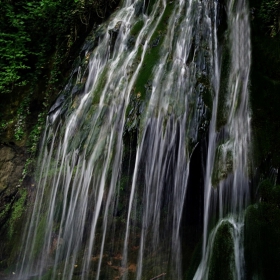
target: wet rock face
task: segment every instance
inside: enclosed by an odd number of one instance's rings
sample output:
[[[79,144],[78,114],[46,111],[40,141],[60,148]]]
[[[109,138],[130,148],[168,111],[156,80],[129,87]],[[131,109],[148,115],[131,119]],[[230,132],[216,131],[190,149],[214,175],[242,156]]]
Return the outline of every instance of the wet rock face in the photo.
[[[13,190],[19,185],[19,181],[22,177],[22,173],[24,168],[24,166],[26,159],[26,155],[23,149],[15,146],[14,147],[1,144],[0,147],[0,192],[2,197],[2,192],[6,192],[11,193],[13,188]]]
[[[20,181],[23,177],[22,175],[27,157],[27,154],[24,148],[21,148],[15,145],[8,145],[1,143],[0,146],[0,237],[0,270],[6,267],[8,260],[12,253],[11,250],[11,245],[18,241],[17,240],[18,236],[21,236],[21,231],[17,227],[21,227],[20,216],[23,210],[18,207],[23,191],[26,187],[25,180],[21,184]],[[25,197],[23,197],[21,203],[25,202]],[[3,279],[1,273],[0,275],[0,279]]]
[[[27,157],[27,155],[24,149],[17,146],[11,146],[0,144],[0,233],[5,224],[8,220],[11,213],[10,210],[13,204],[17,201],[19,197],[18,193],[21,186],[20,181],[24,175],[22,175]],[[3,238],[0,243],[5,242],[5,238],[2,236]]]

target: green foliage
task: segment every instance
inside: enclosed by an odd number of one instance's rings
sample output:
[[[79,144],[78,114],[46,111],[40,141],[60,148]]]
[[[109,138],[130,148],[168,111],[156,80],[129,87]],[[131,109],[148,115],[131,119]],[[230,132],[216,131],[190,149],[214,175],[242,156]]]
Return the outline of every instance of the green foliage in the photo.
[[[275,37],[280,30],[280,1],[278,0],[266,0],[262,2],[260,9],[259,15],[263,22],[266,26],[269,31],[269,33],[271,37]]]
[[[139,34],[144,25],[144,21],[142,19],[138,21],[137,21],[131,29],[130,32],[131,35],[136,36]]]
[[[33,128],[29,136],[29,152],[31,156],[35,156],[36,152],[37,152],[37,148],[42,130],[44,128],[45,122],[46,113],[40,113],[38,116],[38,120],[36,124]]]
[[[34,163],[34,159],[31,157],[26,160],[24,168],[22,174],[22,179],[21,177],[20,182],[21,184],[28,173],[29,169],[31,165],[32,164]]]
[[[95,14],[100,17],[104,17],[108,7],[115,2],[112,0],[105,1],[97,0],[76,0],[72,1],[64,0],[59,1],[53,0],[26,0],[14,1],[2,0],[0,8],[0,19],[1,23],[0,32],[0,52],[1,56],[0,65],[1,70],[0,75],[0,91],[2,94],[11,92],[16,87],[28,85],[32,79],[31,77],[41,74],[43,70],[50,67],[48,59],[50,54],[56,51],[63,55],[59,63],[67,58],[73,45],[79,38],[78,33],[83,33],[83,31],[79,32],[82,28],[80,27],[90,23],[90,15]],[[87,28],[83,27],[84,31]]]
[[[30,114],[29,108],[30,98],[28,94],[23,100],[20,105],[17,112],[17,122],[15,126],[14,136],[17,141],[21,140],[24,134],[24,129],[26,116]]]
[[[1,140],[7,142],[14,142],[20,145],[25,145],[31,130],[32,132],[29,140],[30,152],[35,155],[36,146],[35,142],[39,139],[39,133],[43,126],[40,121],[34,126],[34,116],[38,115],[49,108],[49,104],[54,98],[67,75],[61,75],[69,70],[76,54],[85,37],[95,24],[102,21],[103,17],[108,14],[107,10],[114,8],[119,1],[111,0],[77,0],[73,1],[63,0],[22,0],[16,1],[2,0],[0,7],[0,93],[2,100],[0,113],[0,130]],[[32,111],[32,116],[28,110]]]

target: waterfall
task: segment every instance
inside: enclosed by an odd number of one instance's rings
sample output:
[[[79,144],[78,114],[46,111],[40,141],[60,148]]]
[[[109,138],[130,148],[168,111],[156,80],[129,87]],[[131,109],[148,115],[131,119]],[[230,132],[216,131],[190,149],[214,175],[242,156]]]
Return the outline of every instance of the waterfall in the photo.
[[[67,84],[48,114],[36,171],[36,190],[29,196],[34,204],[23,235],[23,241],[16,273],[17,279],[155,279],[159,277],[166,279],[186,279],[186,268],[183,245],[187,241],[182,226],[185,211],[189,211],[187,195],[191,187],[190,166],[201,143],[206,144],[205,164],[201,163],[205,175],[201,179],[204,191],[202,204],[196,207],[203,210],[201,237],[202,258],[193,277],[197,279],[208,279],[213,270],[212,255],[219,232],[223,226],[228,230],[233,245],[234,255],[231,266],[232,279],[244,279],[244,264],[242,244],[243,211],[248,202],[249,192],[249,171],[250,116],[248,106],[248,83],[250,67],[250,32],[247,6],[244,0],[230,0],[226,6],[214,0],[144,1],[125,0],[122,5],[105,23],[94,29],[83,48]],[[220,12],[226,10],[226,31],[220,31]]]
[[[248,163],[250,136],[250,118],[248,104],[248,84],[250,68],[250,34],[248,13],[245,1],[242,0],[238,1],[229,1],[227,8],[228,17],[230,48],[230,55],[229,72],[227,80],[226,88],[221,88],[221,74],[218,75],[217,87],[217,91],[215,96],[210,128],[209,129],[209,142],[205,183],[204,204],[203,257],[194,279],[208,279],[211,257],[215,252],[213,249],[216,232],[222,224],[228,223],[234,244],[234,259],[231,265],[236,268],[232,275],[228,275],[228,279],[244,279],[244,260],[242,244],[242,230],[244,222],[244,215],[243,211],[248,204],[249,198],[249,176]],[[218,107],[222,93],[227,96],[224,102],[226,119],[223,128],[217,132],[217,119]],[[210,219],[217,214],[220,222],[209,236]],[[216,73],[220,73],[219,64],[216,61],[217,69]],[[218,7],[215,3],[215,11]],[[216,187],[212,188],[215,183]]]

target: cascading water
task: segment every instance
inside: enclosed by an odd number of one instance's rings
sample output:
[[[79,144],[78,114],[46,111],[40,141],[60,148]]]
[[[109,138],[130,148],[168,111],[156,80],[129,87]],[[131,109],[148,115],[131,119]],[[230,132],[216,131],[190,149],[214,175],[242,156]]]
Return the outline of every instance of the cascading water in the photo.
[[[248,83],[250,68],[250,36],[248,13],[245,1],[242,0],[238,1],[229,1],[227,8],[228,17],[230,48],[230,57],[229,70],[226,87],[221,89],[221,85],[218,85],[213,108],[211,123],[209,131],[209,143],[205,183],[204,206],[203,255],[201,263],[195,275],[194,279],[208,279],[209,271],[211,268],[211,255],[215,253],[214,246],[215,236],[221,225],[227,225],[230,232],[234,248],[234,257],[231,262],[230,266],[235,267],[228,276],[228,279],[244,279],[244,260],[242,244],[242,230],[244,222],[244,215],[243,211],[248,204],[249,198],[248,159],[250,136],[250,118],[248,108]],[[222,93],[226,96],[224,103],[225,109],[224,113],[226,121],[222,129],[217,133],[217,120],[218,106]],[[214,218],[217,211],[218,213],[217,217],[220,221],[209,237],[210,219]],[[216,188],[212,187],[216,183]]]
[[[227,6],[227,42],[220,48],[218,37],[218,11],[221,6],[217,1],[184,0],[176,1],[127,1],[112,16],[110,20],[94,31],[90,43],[86,43],[83,49],[84,61],[73,70],[69,82],[49,114],[38,163],[37,184],[33,210],[26,229],[17,272],[17,279],[151,279],[158,276],[167,279],[184,279],[186,271],[183,258],[182,245],[184,238],[181,229],[189,182],[189,167],[193,152],[201,139],[209,139],[204,182],[204,205],[202,259],[194,278],[207,280],[211,265],[211,254],[220,225],[227,224],[234,244],[234,260],[233,279],[243,279],[242,232],[243,216],[242,212],[248,199],[248,157],[250,132],[248,106],[248,79],[250,67],[250,39],[247,7],[244,0],[230,1]],[[225,77],[221,74],[225,69],[221,62],[227,55],[231,59]],[[219,118],[225,121],[218,127]]]

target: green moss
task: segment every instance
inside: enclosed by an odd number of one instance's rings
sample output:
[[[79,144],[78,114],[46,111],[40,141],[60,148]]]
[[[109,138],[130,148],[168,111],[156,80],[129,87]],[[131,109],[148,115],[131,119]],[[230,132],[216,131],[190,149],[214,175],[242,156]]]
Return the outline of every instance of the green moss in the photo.
[[[275,37],[279,31],[280,29],[279,23],[280,19],[279,18],[280,6],[280,2],[276,0],[264,0],[266,1],[262,1],[261,6],[259,11],[259,15],[258,15],[264,24],[266,28],[267,31],[271,37]]]
[[[0,219],[2,219],[8,216],[9,216],[8,222],[5,226],[7,230],[7,236],[9,241],[11,241],[15,234],[18,234],[17,229],[18,229],[17,224],[21,222],[20,221],[21,218],[25,212],[25,207],[27,195],[27,191],[25,189],[21,189],[17,195],[15,196],[14,201],[11,205],[7,204],[0,214]],[[16,197],[19,196],[19,198]]]
[[[166,34],[168,23],[170,17],[172,13],[174,8],[175,8],[175,3],[173,2],[168,2],[166,6],[162,17],[154,33],[151,38],[151,42],[157,38],[158,36],[159,35]],[[160,6],[160,8],[164,8],[162,7]]]
[[[142,19],[138,21],[133,25],[133,26],[130,31],[130,34],[133,36],[137,36],[141,30],[144,25],[144,21]]]
[[[99,103],[102,92],[106,84],[107,80],[107,73],[108,69],[106,67],[101,74],[99,80],[98,78],[97,84],[93,93],[93,99],[92,103],[94,104],[98,104]]]
[[[46,218],[45,216],[41,218],[38,225],[37,230],[36,236],[34,242],[34,247],[32,251],[32,258],[37,258],[41,252],[41,249],[44,243],[44,238],[46,231]]]
[[[11,238],[14,233],[15,228],[15,224],[19,221],[25,211],[25,207],[27,195],[27,191],[24,189],[23,188],[20,192],[20,198],[13,204],[12,208],[12,212],[11,217],[9,220],[10,226],[9,231],[9,235]]]
[[[145,93],[146,91],[145,86],[149,79],[152,75],[152,71],[154,67],[158,61],[160,57],[159,52],[160,52],[160,48],[158,45],[158,47],[151,49],[149,53],[146,54],[144,60],[143,65],[140,70],[135,85],[135,90],[139,95],[140,93],[140,98],[143,99],[145,98]]]
[[[127,42],[127,46],[128,50],[132,50],[133,49],[135,45],[136,39],[144,25],[144,23],[143,19],[140,19],[133,25],[130,31],[130,37]]]
[[[209,271],[209,275],[208,279],[213,280],[218,279],[216,280],[224,279],[231,280],[235,279],[233,271],[234,265],[234,246],[232,236],[232,225],[227,221],[223,221],[218,228],[215,236],[213,248],[210,261]]]
[[[166,6],[164,13],[156,29],[151,38],[149,50],[146,53],[144,58],[143,65],[139,71],[137,79],[135,85],[135,92],[140,94],[140,98],[144,100],[146,91],[145,87],[149,80],[152,76],[153,69],[158,62],[160,57],[160,53],[161,47],[163,40],[163,36],[166,32],[168,20],[172,12],[174,7],[174,2]]]
[[[1,228],[1,255],[0,268],[6,269],[8,266],[12,269],[16,259],[18,255],[18,250],[22,236],[22,230],[24,226],[23,221],[24,223],[24,217],[26,210],[27,191],[24,189],[20,189],[15,195],[10,203],[6,205],[0,214],[0,220],[2,225]]]

